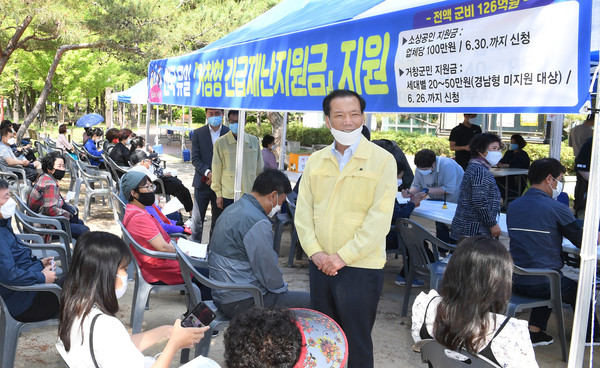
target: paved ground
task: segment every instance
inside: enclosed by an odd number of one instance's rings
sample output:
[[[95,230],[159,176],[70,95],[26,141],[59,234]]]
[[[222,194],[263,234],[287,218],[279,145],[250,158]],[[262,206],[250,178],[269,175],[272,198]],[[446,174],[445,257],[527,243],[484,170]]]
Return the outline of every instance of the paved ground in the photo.
[[[404,288],[394,285],[395,277],[401,267],[400,261],[390,254],[384,272],[384,286],[373,333],[376,367],[424,367],[419,356],[411,351],[412,340],[410,336],[410,316],[404,319],[400,315]],[[57,341],[56,326],[25,333],[20,337],[15,367],[25,368],[44,367],[65,367],[53,345]],[[178,293],[152,294],[150,301],[150,307],[144,317],[144,329],[170,324],[185,311],[185,299]],[[293,268],[287,267],[290,235],[286,228],[282,242],[280,262],[286,280],[292,290],[309,290],[306,256],[302,261],[295,261]],[[87,224],[94,230],[103,230],[119,234],[119,230],[114,222],[112,212],[108,207],[102,207],[99,203],[92,206],[91,218]],[[193,172],[190,164],[182,162],[178,143],[173,143],[169,146],[165,146],[165,150],[168,166],[177,169],[180,177],[190,189]],[[535,348],[536,357],[540,367],[565,367],[566,363],[561,362],[560,346],[556,343],[550,346]],[[126,294],[120,301],[120,310],[117,316],[128,326],[134,284],[130,281]],[[224,366],[223,359],[223,333],[213,340],[209,356]],[[558,336],[555,319],[551,317],[548,332],[554,336]],[[146,355],[157,354],[164,346],[164,342],[146,351]],[[572,311],[566,309],[566,325],[568,330],[572,324]],[[430,230],[434,230],[433,221],[418,220]],[[596,357],[592,366],[600,367],[600,358]],[[423,289],[417,289],[412,292],[413,299]],[[519,318],[528,318],[528,314],[521,314]],[[600,354],[600,349],[594,348],[596,355]],[[177,367],[178,363],[173,363],[171,367]],[[68,180],[64,179],[62,184],[67,184]],[[566,336],[570,339],[570,329]],[[589,356],[589,347],[585,353]]]

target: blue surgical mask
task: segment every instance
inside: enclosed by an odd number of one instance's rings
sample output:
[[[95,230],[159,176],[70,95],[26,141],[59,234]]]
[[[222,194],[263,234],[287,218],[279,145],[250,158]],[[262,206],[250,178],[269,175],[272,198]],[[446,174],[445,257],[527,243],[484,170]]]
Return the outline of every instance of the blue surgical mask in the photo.
[[[230,129],[232,133],[237,135],[238,133],[238,123],[230,123],[229,125],[229,129]]]
[[[211,116],[213,117],[208,117],[207,120],[208,124],[214,127],[215,127],[219,126],[222,122],[222,116]]]
[[[512,143],[511,142],[510,147],[509,149],[512,150],[517,150],[519,148],[518,145],[519,144]]]

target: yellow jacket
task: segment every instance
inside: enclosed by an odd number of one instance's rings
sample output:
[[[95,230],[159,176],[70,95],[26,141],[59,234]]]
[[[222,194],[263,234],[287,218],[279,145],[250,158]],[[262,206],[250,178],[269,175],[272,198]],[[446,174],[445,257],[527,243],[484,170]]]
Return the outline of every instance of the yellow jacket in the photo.
[[[348,266],[373,269],[382,269],[386,261],[385,238],[390,228],[397,188],[397,170],[395,160],[391,154],[363,137],[351,159],[341,173],[336,158],[331,151],[331,145],[309,156],[301,181],[294,223],[303,249],[310,256],[323,250],[327,254],[338,254]]]
[[[211,168],[212,172],[212,180],[211,189],[215,192],[217,197],[222,197],[230,199],[234,199],[234,189],[236,158],[236,150],[237,142],[230,130],[228,133],[220,137],[215,141]],[[263,171],[264,165],[258,138],[249,134],[244,134],[244,152],[242,166],[242,177],[241,190],[242,194],[250,192],[253,186],[255,180],[259,173]]]

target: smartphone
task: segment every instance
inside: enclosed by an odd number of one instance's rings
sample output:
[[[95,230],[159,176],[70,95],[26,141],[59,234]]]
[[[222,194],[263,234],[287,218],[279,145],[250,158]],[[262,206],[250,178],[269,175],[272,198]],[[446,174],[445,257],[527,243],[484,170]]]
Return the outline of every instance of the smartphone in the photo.
[[[208,326],[216,317],[215,312],[203,302],[201,302],[189,313],[188,313],[181,323],[181,327],[199,327]]]
[[[423,188],[422,191],[423,193],[427,194],[429,192],[429,188]]]

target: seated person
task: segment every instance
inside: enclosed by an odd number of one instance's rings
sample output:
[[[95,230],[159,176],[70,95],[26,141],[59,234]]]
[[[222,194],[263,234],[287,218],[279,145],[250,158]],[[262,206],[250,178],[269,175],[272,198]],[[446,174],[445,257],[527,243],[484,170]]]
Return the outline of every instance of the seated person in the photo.
[[[210,241],[208,258],[211,271],[210,278],[217,281],[254,285],[262,291],[265,308],[277,306],[307,308],[310,304],[310,294],[306,292],[289,291],[278,263],[278,256],[273,249],[273,228],[270,220],[280,209],[286,197],[291,191],[290,183],[285,174],[276,170],[266,170],[259,174],[250,193],[245,193],[242,198],[225,209],[218,219]],[[254,305],[253,299],[245,292],[231,290],[213,290],[214,304],[230,318]]]
[[[71,232],[71,236],[76,239],[85,232],[89,231],[89,227],[86,226],[83,221],[78,218],[78,212],[77,208],[68,204],[61,195],[58,183],[65,175],[65,160],[61,153],[54,151],[43,157],[41,161],[43,174],[37,180],[30,191],[26,200],[27,206],[34,212],[48,216],[62,216],[69,219]]]
[[[131,261],[131,256],[126,244],[118,237],[108,232],[94,232],[85,234],[75,248],[72,266],[66,279],[61,298],[61,309],[58,332],[59,340],[56,344],[57,349],[67,364],[72,367],[168,367],[179,349],[186,348],[201,340],[209,327],[182,327],[178,318],[173,325],[165,325],[131,336],[116,315],[119,310],[118,299],[125,294],[127,287],[127,267]],[[163,351],[156,358],[146,357],[141,352],[164,339],[169,339]],[[218,368],[220,366],[210,359],[200,356],[191,362],[186,367]]]
[[[74,150],[73,146],[69,141],[66,136],[67,130],[67,125],[62,123],[59,127],[59,134],[56,140],[56,148],[61,149],[66,152],[73,154]]]
[[[528,144],[520,134],[514,134],[511,136],[509,149],[505,153],[503,157],[497,165],[500,168],[513,168],[528,169],[530,165],[530,159],[527,152],[522,149]],[[508,176],[509,194],[519,197],[527,185],[526,175],[511,175],[513,176]],[[501,191],[501,194],[504,199],[505,193],[506,178],[495,178]],[[519,192],[519,180],[520,184],[521,192]]]
[[[28,139],[23,138],[19,144],[15,143],[11,147],[16,156],[20,158],[24,157],[31,163],[36,162],[36,157],[32,148],[32,144]],[[14,132],[18,133],[21,126],[21,124],[14,123],[12,124]]]
[[[483,236],[475,236],[464,240],[460,243],[448,263],[441,285],[441,297],[435,290],[417,295],[412,308],[412,337],[416,343],[414,348],[419,349],[419,341],[433,338],[448,349],[453,350],[464,349],[470,354],[483,356],[501,367],[538,367],[532,345],[529,339],[526,321],[503,316],[511,296],[512,260],[507,250],[499,241]]]
[[[105,137],[105,141],[103,143],[103,150],[109,153],[115,145],[119,143],[119,134],[120,130],[116,128],[111,128],[106,131]]]
[[[37,169],[42,168],[38,160],[31,163],[25,158],[17,158],[11,148],[11,146],[15,144],[16,138],[16,134],[14,131],[10,122],[5,120],[0,125],[0,133],[1,137],[0,146],[0,164],[7,166],[21,166],[25,171],[27,179],[33,182],[37,179],[38,175]]]
[[[239,314],[231,320],[224,337],[225,353],[225,362],[228,368],[273,368],[320,367],[338,368],[346,366],[348,353],[346,336],[337,323],[328,316],[319,312],[307,309],[263,308],[252,308]]]
[[[515,265],[525,268],[538,268],[556,270],[561,274],[561,286],[562,301],[575,308],[578,283],[561,273],[564,263],[562,252],[563,237],[567,238],[577,247],[581,247],[583,231],[581,221],[576,219],[569,208],[556,200],[562,191],[564,176],[566,169],[557,159],[545,158],[533,162],[530,167],[528,176],[531,186],[525,194],[511,202],[507,211],[507,224],[510,241],[510,251]],[[519,276],[514,279],[513,289],[516,293],[537,298],[550,298],[550,286],[546,277],[540,276]],[[553,338],[545,333],[551,310],[545,307],[531,309],[529,325],[530,337],[534,346],[552,344]],[[586,337],[588,342],[600,343],[600,326],[596,317],[592,321],[590,312]],[[595,334],[592,340],[590,330],[593,322]]]
[[[191,214],[193,206],[191,195],[188,188],[176,177],[171,176],[169,172],[164,174],[161,167],[157,171],[157,167],[153,165],[152,154],[149,157],[142,149],[137,149],[131,154],[130,159],[132,165],[133,165],[131,170],[133,170],[145,173],[153,182],[159,178],[162,180],[166,194],[173,195],[183,204],[185,210]]]
[[[153,204],[155,200],[154,187],[148,176],[141,172],[132,170],[121,177],[121,198],[127,205],[123,220],[123,224],[136,242],[141,246],[148,249],[162,252],[175,253],[175,249],[168,234],[160,225],[156,219],[146,211],[145,207]],[[178,261],[149,257],[134,251],[135,258],[140,266],[144,279],[151,284],[160,285],[175,285],[184,283]],[[201,285],[202,299],[207,300],[211,299],[209,289]],[[198,269],[204,274],[208,275],[208,269]]]
[[[98,128],[88,129],[87,134],[89,138],[85,141],[84,146],[85,150],[94,158],[89,158],[90,164],[97,166],[100,168],[104,168],[104,164],[101,155],[103,151],[96,148],[97,144],[102,138],[102,130]]]
[[[123,167],[129,167],[130,157],[131,153],[128,147],[126,147],[130,145],[132,135],[134,135],[132,130],[126,128],[119,131],[118,136],[118,142],[110,152],[109,157],[114,161],[116,165]]]
[[[52,263],[53,257],[38,259],[32,254],[30,249],[17,239],[10,224],[10,219],[14,213],[17,204],[11,197],[6,180],[0,179],[0,255],[0,282],[10,285],[21,286],[56,282],[57,278]],[[10,313],[17,321],[30,322],[45,320],[56,316],[59,309],[59,302],[54,293],[48,292],[31,292],[15,291],[0,287],[0,294],[7,306]]]

